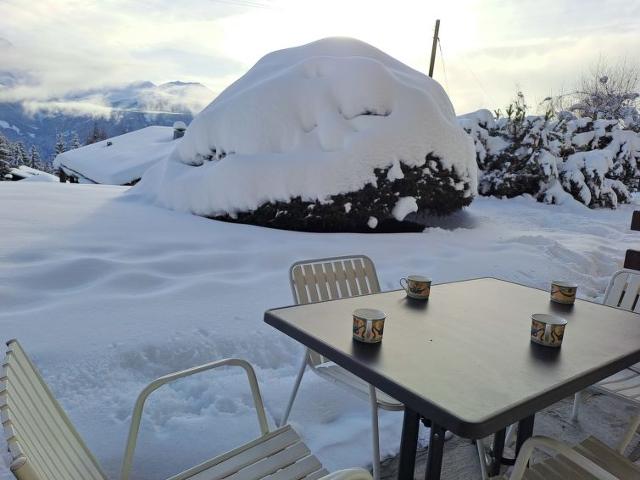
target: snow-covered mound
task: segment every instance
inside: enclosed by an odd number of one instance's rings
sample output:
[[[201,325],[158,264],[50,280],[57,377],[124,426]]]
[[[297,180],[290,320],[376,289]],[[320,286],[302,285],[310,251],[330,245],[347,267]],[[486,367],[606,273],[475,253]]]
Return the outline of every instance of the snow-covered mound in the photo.
[[[149,170],[134,191],[166,207],[206,216],[286,228],[313,230],[353,230],[368,229],[388,219],[403,220],[408,213],[427,211],[446,214],[469,204],[476,190],[476,167],[472,142],[457,123],[453,108],[445,92],[438,83],[367,44],[353,39],[330,38],[266,55],[242,77],[224,91],[194,119],[181,142],[167,160]]]
[[[173,139],[173,128],[164,126],[150,126],[148,127],[62,153],[57,156],[54,161],[54,167],[62,169],[66,175],[78,177],[81,182],[120,185],[133,183],[140,179],[145,171],[153,164],[166,158],[179,142]]]

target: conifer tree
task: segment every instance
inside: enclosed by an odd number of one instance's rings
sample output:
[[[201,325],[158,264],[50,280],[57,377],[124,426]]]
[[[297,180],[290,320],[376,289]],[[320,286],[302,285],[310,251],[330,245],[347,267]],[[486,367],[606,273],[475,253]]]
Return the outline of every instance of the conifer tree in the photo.
[[[85,145],[93,144],[108,138],[105,130],[99,127],[97,122],[94,122],[93,128],[86,141]]]
[[[12,157],[11,146],[8,140],[2,135],[0,135],[0,161],[3,161],[8,164],[10,163]]]
[[[30,151],[30,167],[36,169],[43,169],[41,163],[41,158],[38,150],[36,146],[32,144]]]
[[[29,158],[23,143],[19,141],[14,144],[14,157],[12,162],[13,166],[18,167],[22,165],[27,165],[29,162]]]
[[[60,133],[56,134],[55,154],[58,155],[66,151],[66,147],[63,134]]]
[[[7,176],[9,175],[10,171],[9,163],[10,155],[9,144],[7,140],[4,136],[0,135],[0,181],[8,180]]]
[[[10,169],[8,163],[2,160],[0,160],[0,181],[4,181],[9,180]]]
[[[74,131],[72,136],[71,145],[70,149],[76,149],[80,147],[81,146],[79,137],[77,133],[77,132]]]

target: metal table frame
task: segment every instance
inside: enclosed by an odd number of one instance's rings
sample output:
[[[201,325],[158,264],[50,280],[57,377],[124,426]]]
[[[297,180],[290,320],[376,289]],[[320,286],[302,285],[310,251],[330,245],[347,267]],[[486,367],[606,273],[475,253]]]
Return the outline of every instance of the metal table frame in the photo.
[[[480,439],[495,433],[492,451],[494,457],[488,473],[498,474],[502,463],[511,463],[503,457],[506,426],[519,421],[516,452],[533,432],[535,413],[558,401],[631,365],[640,361],[640,320],[636,314],[579,299],[574,307],[554,304],[548,301],[548,292],[491,278],[483,278],[433,286],[429,303],[410,304],[399,291],[387,292],[326,302],[267,310],[264,321],[312,349],[405,404],[400,451],[399,479],[413,479],[419,422],[422,417],[431,427],[426,480],[438,480],[441,474],[445,430],[465,438]],[[478,412],[475,403],[464,400],[453,407],[442,399],[458,399],[449,385],[429,385],[431,389],[420,392],[420,387],[429,382],[428,371],[421,375],[399,369],[399,352],[406,362],[415,366],[420,355],[435,359],[439,350],[457,347],[457,335],[468,333],[463,329],[478,323],[460,315],[470,311],[481,316],[490,310],[494,316],[485,321],[505,328],[504,334],[510,341],[517,331],[518,340],[504,345],[503,360],[518,362],[525,373],[543,380],[551,376],[548,385],[531,385],[519,377],[513,379],[522,390],[522,396],[503,405],[499,403],[498,393],[486,388],[482,394],[500,408]],[[382,345],[365,345],[350,340],[350,311],[363,306],[381,308],[395,318],[396,326],[388,320]],[[528,342],[528,311],[535,306],[538,312],[560,313],[569,320],[565,342],[561,349],[551,349]],[[464,336],[458,341],[479,349],[477,354],[490,356],[496,367],[490,374],[495,382],[502,378],[494,346],[472,343]],[[492,297],[494,289],[511,300],[496,310]],[[475,373],[463,370],[457,371],[464,382],[477,382]],[[527,318],[513,319],[504,312],[509,308],[524,311]],[[419,329],[409,336],[398,327],[402,321]],[[415,337],[430,335],[428,347]],[[476,383],[464,387],[481,388],[482,384]],[[398,378],[390,376],[389,372],[401,373]],[[407,350],[417,353],[407,356]],[[318,316],[324,320],[318,324]]]

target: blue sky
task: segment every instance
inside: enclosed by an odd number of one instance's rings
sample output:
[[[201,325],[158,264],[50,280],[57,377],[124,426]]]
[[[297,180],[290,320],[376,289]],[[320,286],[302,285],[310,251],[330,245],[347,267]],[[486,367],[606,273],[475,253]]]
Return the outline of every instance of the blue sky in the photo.
[[[509,1],[491,0],[412,1],[308,0],[107,0],[90,2],[82,0],[0,0],[0,37],[10,41],[13,47],[0,46],[0,70],[19,70],[30,75],[30,85],[0,94],[0,98],[46,98],[72,90],[144,80],[159,82],[175,80],[200,81],[217,93],[251,67],[261,56],[273,50],[302,44],[324,37],[338,35],[355,37],[374,45],[416,69],[426,73],[434,20],[441,18],[441,54],[436,62],[435,78],[443,84],[459,114],[482,107],[495,108],[506,104],[519,86],[533,105],[548,95],[571,90],[580,75],[602,57],[611,63],[624,59],[631,63],[640,61],[640,1],[626,0]]]

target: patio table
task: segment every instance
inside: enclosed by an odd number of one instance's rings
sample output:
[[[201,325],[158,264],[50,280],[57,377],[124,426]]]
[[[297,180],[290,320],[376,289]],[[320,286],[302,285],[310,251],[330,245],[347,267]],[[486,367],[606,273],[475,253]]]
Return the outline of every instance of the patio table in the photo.
[[[405,405],[400,452],[399,479],[413,479],[419,422],[421,416],[431,428],[426,479],[440,479],[445,429],[465,438],[478,439],[494,434],[492,474],[498,474],[502,460],[505,427],[519,421],[516,451],[532,433],[535,413],[615,373],[640,361],[640,319],[637,314],[580,299],[573,305],[563,305],[551,302],[546,291],[492,278],[482,278],[432,286],[428,302],[407,299],[403,290],[268,310],[263,318],[267,323],[390,395]],[[378,308],[386,313],[383,341],[379,344],[365,344],[352,340],[352,313],[355,308]],[[552,348],[530,342],[531,313],[553,313],[568,320],[562,348]]]

